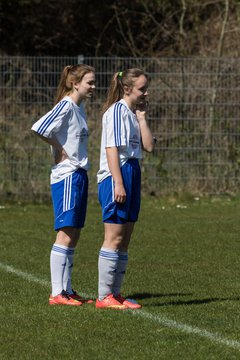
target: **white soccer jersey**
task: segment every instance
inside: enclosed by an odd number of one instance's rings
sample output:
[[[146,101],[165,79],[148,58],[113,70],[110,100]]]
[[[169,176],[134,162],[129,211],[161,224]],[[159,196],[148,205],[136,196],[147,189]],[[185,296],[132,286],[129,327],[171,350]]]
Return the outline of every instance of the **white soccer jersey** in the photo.
[[[60,143],[67,154],[69,158],[52,167],[51,176],[51,184],[58,182],[68,176],[79,168],[88,170],[89,164],[87,148],[88,142],[88,130],[85,113],[82,103],[79,107],[69,96],[66,96],[50,111],[41,118],[32,126],[32,130],[41,135],[47,138],[55,138]],[[54,148],[51,147],[54,158]]]
[[[128,106],[125,100],[122,99],[115,103],[103,114],[102,125],[101,151],[100,158],[100,168],[97,174],[97,182],[99,183],[109,176],[111,175],[108,165],[106,154],[106,147],[117,147],[118,149],[120,168],[129,158],[135,158],[139,159],[142,158],[141,141],[141,135],[138,121],[136,116]]]

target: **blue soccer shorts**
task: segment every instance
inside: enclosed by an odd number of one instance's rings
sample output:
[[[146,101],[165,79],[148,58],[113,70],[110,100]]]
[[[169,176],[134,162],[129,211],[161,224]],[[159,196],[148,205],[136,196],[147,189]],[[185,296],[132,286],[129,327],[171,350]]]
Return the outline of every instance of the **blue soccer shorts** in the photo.
[[[103,222],[109,223],[122,224],[129,222],[135,222],[137,221],[140,209],[141,187],[141,172],[138,160],[136,159],[129,159],[121,168],[121,172],[126,193],[126,201],[122,204],[115,202],[114,197],[114,183],[111,175],[98,184],[98,196],[102,209],[102,216]]]
[[[52,198],[54,213],[54,229],[58,230],[64,227],[71,227],[80,228],[84,227],[85,220],[86,216],[87,202],[88,192],[88,178],[87,173],[84,169],[80,169],[75,172],[61,181],[51,185]]]

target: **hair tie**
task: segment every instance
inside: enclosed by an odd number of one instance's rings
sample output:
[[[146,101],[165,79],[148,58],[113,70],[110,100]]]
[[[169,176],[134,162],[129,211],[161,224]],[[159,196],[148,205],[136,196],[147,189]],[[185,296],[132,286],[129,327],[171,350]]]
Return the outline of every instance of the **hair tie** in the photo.
[[[123,74],[123,72],[119,72],[118,75],[119,78],[121,78]]]

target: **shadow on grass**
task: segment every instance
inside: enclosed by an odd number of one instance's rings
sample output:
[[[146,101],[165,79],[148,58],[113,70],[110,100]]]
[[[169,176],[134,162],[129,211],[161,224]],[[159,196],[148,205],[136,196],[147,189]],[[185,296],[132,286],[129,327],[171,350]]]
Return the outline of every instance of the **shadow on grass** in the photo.
[[[161,301],[162,298],[167,297],[173,297],[190,296],[194,294],[188,293],[177,293],[163,294],[159,293],[155,294],[147,293],[135,293],[128,296],[128,298],[130,298],[138,300],[150,299],[154,300],[144,305],[155,306],[169,306],[190,305],[197,305],[206,304],[214,302],[233,301],[239,301],[240,297],[239,296],[233,297],[227,297],[223,298],[219,297],[211,297],[202,299],[198,299],[182,300],[181,299],[164,302]],[[160,299],[158,300],[160,301],[156,301],[156,298]]]
[[[194,294],[190,293],[135,293],[128,296],[129,298],[138,299],[156,298],[168,297],[177,296],[190,296]]]

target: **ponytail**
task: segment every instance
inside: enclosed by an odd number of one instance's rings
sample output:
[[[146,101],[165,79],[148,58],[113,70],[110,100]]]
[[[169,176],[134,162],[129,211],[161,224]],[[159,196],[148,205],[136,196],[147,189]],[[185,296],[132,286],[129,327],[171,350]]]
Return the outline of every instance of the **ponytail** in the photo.
[[[122,76],[119,76],[119,72],[116,72],[113,76],[111,80],[109,88],[107,94],[107,98],[104,104],[103,105],[102,111],[103,113],[114,103],[118,101],[122,98],[124,94],[124,90],[122,82]]]

